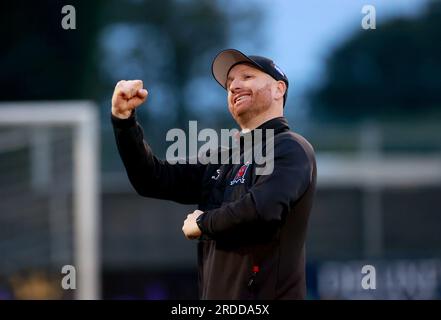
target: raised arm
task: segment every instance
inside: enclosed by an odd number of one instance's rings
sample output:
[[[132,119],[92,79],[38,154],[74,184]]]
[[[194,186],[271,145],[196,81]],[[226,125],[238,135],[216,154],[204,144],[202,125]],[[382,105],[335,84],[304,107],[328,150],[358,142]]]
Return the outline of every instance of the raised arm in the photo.
[[[138,80],[132,81],[121,81],[116,85],[112,100],[112,121],[117,147],[127,172],[131,184],[140,195],[148,197],[171,200],[182,203],[191,204],[195,204],[199,202],[201,193],[201,183],[205,168],[202,164],[171,164],[165,161],[158,159],[153,153],[149,145],[145,142],[142,128],[136,120],[136,115],[134,110],[138,107],[146,100],[148,93],[143,87],[142,81]]]

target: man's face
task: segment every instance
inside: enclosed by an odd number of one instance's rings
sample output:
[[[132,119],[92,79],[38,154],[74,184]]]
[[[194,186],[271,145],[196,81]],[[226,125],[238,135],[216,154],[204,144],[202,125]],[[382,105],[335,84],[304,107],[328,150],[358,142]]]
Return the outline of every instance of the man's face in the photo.
[[[246,122],[251,118],[265,111],[271,107],[276,82],[271,76],[248,64],[240,64],[233,67],[228,74],[226,85],[226,87],[228,94],[228,104],[229,110],[235,120],[241,119],[241,122]]]

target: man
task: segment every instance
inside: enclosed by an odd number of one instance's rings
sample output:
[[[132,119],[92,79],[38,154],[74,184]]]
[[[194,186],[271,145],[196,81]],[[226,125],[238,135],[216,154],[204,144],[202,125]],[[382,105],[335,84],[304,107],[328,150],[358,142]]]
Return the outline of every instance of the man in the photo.
[[[116,86],[112,100],[112,121],[118,148],[130,180],[137,192],[143,196],[171,200],[187,204],[198,204],[198,209],[187,216],[182,229],[187,239],[198,239],[198,256],[200,299],[303,299],[306,294],[305,271],[305,238],[316,182],[316,167],[313,148],[303,137],[289,130],[283,111],[287,96],[288,79],[272,60],[258,56],[248,56],[236,50],[230,49],[220,52],[215,58],[212,65],[213,77],[227,90],[229,111],[242,130],[239,144],[243,145],[244,137],[254,137],[255,129],[273,130],[273,171],[268,174],[256,175],[259,166],[244,160],[244,151],[240,153],[241,164],[207,164],[173,164],[157,159],[148,145],[143,139],[143,131],[137,122],[134,110],[146,100],[148,94],[141,81],[120,81]],[[260,141],[266,147],[269,141]],[[230,149],[228,156],[233,155]]]

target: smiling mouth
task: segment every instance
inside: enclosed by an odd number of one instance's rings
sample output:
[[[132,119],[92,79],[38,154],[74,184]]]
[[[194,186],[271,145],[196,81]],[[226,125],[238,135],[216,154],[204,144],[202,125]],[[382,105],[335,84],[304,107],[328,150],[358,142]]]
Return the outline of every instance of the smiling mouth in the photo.
[[[241,95],[235,98],[233,102],[235,103],[233,104],[235,104],[244,100],[245,99],[249,98],[251,96],[248,94],[243,94],[245,95]]]

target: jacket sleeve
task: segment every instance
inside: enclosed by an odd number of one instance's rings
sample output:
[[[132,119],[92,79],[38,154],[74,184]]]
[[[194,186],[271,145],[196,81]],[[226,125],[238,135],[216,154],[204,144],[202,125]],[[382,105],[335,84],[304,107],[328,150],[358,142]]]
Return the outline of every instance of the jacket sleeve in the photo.
[[[258,176],[255,184],[251,187],[249,191],[238,200],[227,204],[219,208],[207,211],[201,220],[200,225],[203,233],[210,238],[215,239],[231,231],[237,231],[243,226],[248,226],[255,222],[276,224],[283,219],[283,213],[289,211],[291,206],[300,198],[307,189],[312,179],[313,160],[309,158],[303,147],[297,141],[290,139],[284,139],[284,140],[274,144],[274,169],[271,174]]]
[[[199,202],[201,194],[202,182],[205,166],[198,164],[179,164],[181,163],[171,164],[157,158],[153,153],[149,145],[144,141],[143,134],[143,130],[136,120],[136,115],[134,111],[129,119],[120,119],[111,115],[111,119],[117,146],[120,155],[127,172],[128,177],[132,185],[138,194],[147,197],[170,200],[186,204],[195,204]]]

